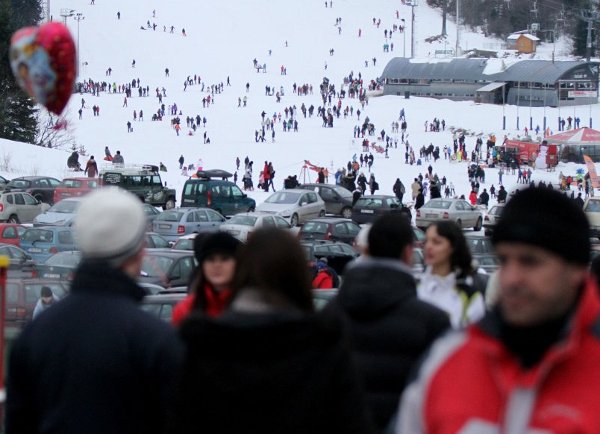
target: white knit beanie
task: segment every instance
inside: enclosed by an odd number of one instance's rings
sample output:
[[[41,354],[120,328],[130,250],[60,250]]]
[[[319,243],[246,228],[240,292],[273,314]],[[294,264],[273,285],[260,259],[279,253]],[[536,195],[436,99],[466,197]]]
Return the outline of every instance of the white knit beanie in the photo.
[[[124,190],[114,187],[105,187],[86,195],[79,208],[74,223],[76,242],[84,258],[104,260],[115,266],[122,264],[125,260],[136,254],[142,246],[145,235],[146,219],[140,200],[132,194]]]

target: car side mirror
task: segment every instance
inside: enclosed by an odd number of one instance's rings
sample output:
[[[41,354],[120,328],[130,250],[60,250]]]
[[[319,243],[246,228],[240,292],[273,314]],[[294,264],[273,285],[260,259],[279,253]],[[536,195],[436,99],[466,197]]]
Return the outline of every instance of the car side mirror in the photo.
[[[307,202],[301,202],[300,204],[301,208],[302,206],[306,206],[307,204]]]
[[[247,194],[243,193],[245,194],[242,194],[242,198],[247,198]]]

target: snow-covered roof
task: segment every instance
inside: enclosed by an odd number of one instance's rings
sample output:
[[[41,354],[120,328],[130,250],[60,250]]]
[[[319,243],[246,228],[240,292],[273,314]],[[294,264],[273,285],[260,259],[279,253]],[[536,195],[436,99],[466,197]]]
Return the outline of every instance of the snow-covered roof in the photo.
[[[533,35],[528,33],[514,33],[507,37],[508,40],[517,40],[518,38],[522,36],[527,38],[533,41],[540,41],[540,39]]]
[[[472,59],[456,58],[443,62],[425,62],[421,60],[417,61],[403,58],[394,58],[388,62],[381,75],[383,79],[389,78],[394,79],[429,79],[433,80],[448,79],[487,82],[500,81],[513,82],[517,81],[528,82],[536,82],[553,84],[572,69],[586,65],[597,64],[596,62],[574,61],[565,61],[535,60],[528,59],[512,62],[505,59]]]

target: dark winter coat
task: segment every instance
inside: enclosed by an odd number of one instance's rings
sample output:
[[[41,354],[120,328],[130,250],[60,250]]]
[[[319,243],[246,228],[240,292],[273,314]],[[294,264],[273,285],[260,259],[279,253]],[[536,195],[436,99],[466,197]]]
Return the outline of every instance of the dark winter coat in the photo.
[[[108,265],[83,262],[77,272],[71,288],[71,294],[43,313],[24,329],[11,351],[6,424],[6,434],[41,434],[45,433],[78,434],[116,434],[147,433],[160,434],[166,432],[165,426],[183,354],[183,348],[175,332],[166,324],[141,310],[138,304],[145,292],[129,277],[118,269],[109,269]]]
[[[369,407],[377,427],[382,430],[388,425],[392,416],[398,408],[399,401],[410,371],[414,364],[434,340],[450,326],[447,314],[435,307],[417,298],[416,285],[409,267],[397,260],[374,258],[368,258],[355,263],[346,271],[340,291],[327,308],[328,311],[343,311],[349,322],[356,359],[366,387]]]
[[[178,399],[176,419],[180,425],[174,430],[174,434],[206,432],[213,434],[249,433],[272,434],[301,434],[372,433],[362,389],[340,319],[323,313],[308,315],[293,311],[280,310],[259,314],[248,314],[229,311],[215,319],[196,315],[183,322],[181,333],[188,349],[181,389],[181,395]]]
[[[480,194],[479,199],[480,203],[483,205],[487,206],[489,202],[489,195],[488,193],[484,191],[484,192]]]
[[[417,196],[416,197],[415,204],[414,208],[418,210],[419,209],[424,205],[425,200],[424,196],[422,192],[419,192]]]

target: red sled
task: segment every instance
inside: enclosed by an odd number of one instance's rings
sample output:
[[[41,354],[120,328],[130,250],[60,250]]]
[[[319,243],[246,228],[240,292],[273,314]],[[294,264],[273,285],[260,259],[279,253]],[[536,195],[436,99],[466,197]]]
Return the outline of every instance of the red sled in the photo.
[[[104,157],[104,160],[107,161],[112,161],[113,159],[113,157],[109,155],[108,155]]]

